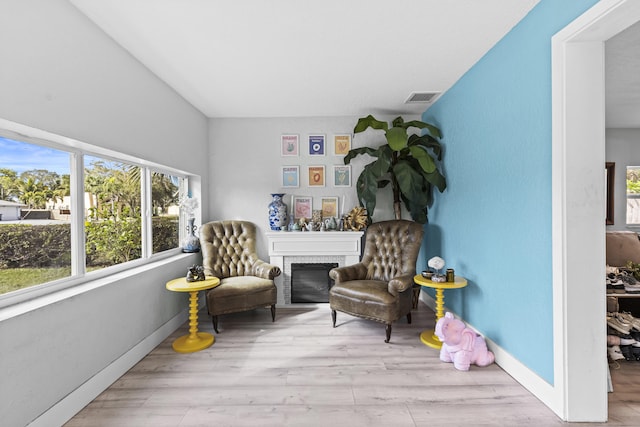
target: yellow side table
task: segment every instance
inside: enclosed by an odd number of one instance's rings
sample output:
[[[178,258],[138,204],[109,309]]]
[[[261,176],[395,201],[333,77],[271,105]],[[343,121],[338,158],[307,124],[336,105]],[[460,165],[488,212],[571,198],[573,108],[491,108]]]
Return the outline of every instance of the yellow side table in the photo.
[[[178,292],[190,292],[189,317],[189,334],[178,338],[173,342],[172,347],[176,352],[185,353],[190,353],[202,350],[211,346],[215,339],[212,334],[205,332],[198,332],[198,318],[197,314],[198,308],[198,292],[216,287],[220,284],[220,280],[216,277],[206,277],[204,281],[187,282],[185,277],[172,280],[166,283],[166,288],[171,291]]]
[[[416,275],[414,278],[414,282],[419,285],[436,289],[436,322],[444,316],[444,290],[462,288],[467,286],[467,280],[464,278],[459,276],[455,276],[454,282],[434,282],[420,275]],[[421,341],[426,345],[439,350],[442,346],[442,343],[439,338],[435,335],[434,329],[430,329],[422,332],[420,336]]]

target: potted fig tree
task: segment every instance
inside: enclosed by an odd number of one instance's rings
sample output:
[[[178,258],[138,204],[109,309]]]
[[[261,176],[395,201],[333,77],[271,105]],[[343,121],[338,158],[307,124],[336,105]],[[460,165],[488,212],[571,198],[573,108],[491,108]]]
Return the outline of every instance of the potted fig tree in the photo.
[[[365,208],[370,220],[376,206],[376,198],[378,190],[390,186],[393,194],[393,208],[395,219],[401,219],[401,206],[404,205],[414,221],[424,224],[428,219],[428,209],[433,199],[432,186],[443,192],[446,187],[446,179],[437,167],[442,158],[442,150],[439,140],[441,131],[433,125],[417,120],[405,122],[401,116],[389,123],[375,119],[372,115],[359,119],[354,129],[354,135],[370,128],[384,132],[385,142],[377,147],[363,147],[351,149],[344,158],[344,163],[348,164],[358,155],[367,154],[375,159],[366,165],[358,178],[356,186],[359,203]],[[421,135],[409,132],[409,127],[424,131]]]

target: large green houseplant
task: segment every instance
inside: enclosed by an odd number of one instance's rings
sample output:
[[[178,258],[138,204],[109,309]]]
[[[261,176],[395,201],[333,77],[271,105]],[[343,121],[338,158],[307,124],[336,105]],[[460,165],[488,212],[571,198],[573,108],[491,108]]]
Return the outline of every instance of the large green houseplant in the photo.
[[[365,166],[357,181],[357,193],[360,204],[365,207],[370,220],[376,206],[376,197],[378,189],[391,185],[393,196],[393,207],[395,219],[401,219],[401,203],[403,203],[414,221],[424,224],[427,220],[428,207],[432,204],[432,185],[442,193],[446,187],[446,179],[439,170],[436,162],[442,160],[442,149],[439,141],[440,131],[436,126],[420,121],[406,121],[399,116],[390,123],[380,121],[371,115],[359,119],[354,129],[354,135],[370,128],[384,131],[386,143],[376,148],[364,147],[351,149],[344,158],[344,163],[349,164],[357,155],[366,154],[376,159]],[[416,128],[425,131],[422,135],[409,133],[408,128]]]

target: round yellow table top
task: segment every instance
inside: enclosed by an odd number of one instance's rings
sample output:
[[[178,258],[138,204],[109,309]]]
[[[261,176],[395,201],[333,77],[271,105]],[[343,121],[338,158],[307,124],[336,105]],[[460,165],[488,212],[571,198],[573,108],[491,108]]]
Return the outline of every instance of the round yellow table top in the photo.
[[[212,276],[206,276],[204,281],[187,282],[185,277],[174,279],[166,283],[166,288],[169,290],[179,292],[194,292],[202,290],[214,288],[220,284],[220,279],[216,277]]]
[[[439,289],[453,289],[462,288],[467,286],[467,280],[460,276],[455,276],[454,282],[434,282],[424,277],[420,274],[414,276],[414,282],[419,285]]]

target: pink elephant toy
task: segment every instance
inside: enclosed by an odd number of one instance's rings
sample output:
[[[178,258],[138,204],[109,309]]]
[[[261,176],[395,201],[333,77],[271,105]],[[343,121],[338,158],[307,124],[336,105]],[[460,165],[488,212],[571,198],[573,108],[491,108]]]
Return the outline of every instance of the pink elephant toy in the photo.
[[[468,371],[471,364],[475,364],[481,367],[487,366],[493,363],[495,359],[493,353],[487,349],[486,343],[484,339],[469,328],[460,320],[455,318],[452,313],[448,312],[436,322],[435,334],[443,343],[440,353],[440,360],[444,362],[453,362],[455,368],[462,371]]]

